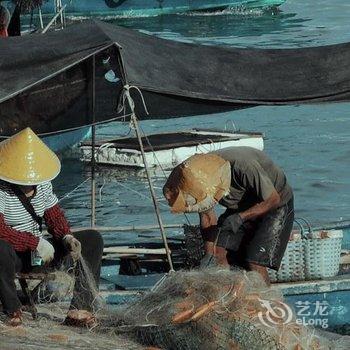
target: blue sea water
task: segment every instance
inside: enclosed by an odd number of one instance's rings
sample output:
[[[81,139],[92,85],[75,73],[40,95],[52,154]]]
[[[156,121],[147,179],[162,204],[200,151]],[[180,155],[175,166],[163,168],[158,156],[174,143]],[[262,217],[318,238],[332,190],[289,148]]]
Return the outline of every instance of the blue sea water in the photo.
[[[304,217],[315,224],[325,224],[350,219],[350,103],[335,104],[304,106],[270,107],[259,107],[211,116],[190,117],[167,120],[146,121],[141,124],[144,131],[150,133],[168,130],[178,130],[197,126],[208,127],[223,127],[227,121],[233,121],[237,127],[244,130],[265,132],[265,149],[272,159],[284,169],[295,193],[296,215]],[[266,48],[306,47],[332,44],[350,41],[350,2],[343,0],[289,0],[277,10],[247,12],[227,11],[211,14],[193,14],[133,19],[109,19],[113,23],[132,28],[171,40],[178,40],[208,45],[218,45]],[[155,224],[156,220],[145,177],[133,172],[118,169],[108,168],[100,172],[97,178],[97,224],[108,226]],[[90,186],[88,180],[71,195],[63,199],[61,203],[74,226],[88,225],[90,221]],[[61,197],[89,178],[89,168],[75,160],[64,159],[62,173],[55,182],[57,194]],[[171,215],[162,197],[161,190],[165,178],[157,177],[154,182],[164,223],[181,223],[187,221],[183,215]],[[125,134],[129,131],[128,125],[115,123],[98,127],[98,137],[112,137]],[[196,214],[190,214],[188,219],[195,224],[198,220]]]

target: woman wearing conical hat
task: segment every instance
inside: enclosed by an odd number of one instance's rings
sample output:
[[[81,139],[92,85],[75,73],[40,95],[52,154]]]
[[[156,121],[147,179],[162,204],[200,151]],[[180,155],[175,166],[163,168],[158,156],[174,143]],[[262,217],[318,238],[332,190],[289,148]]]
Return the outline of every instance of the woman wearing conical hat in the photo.
[[[268,284],[269,280],[267,268],[278,270],[289,239],[293,224],[294,216],[293,193],[284,173],[265,153],[250,147],[230,147],[208,154],[198,154],[191,157],[175,168],[170,175],[163,190],[165,196],[174,213],[191,212],[198,212],[200,217],[200,226],[206,249],[207,257],[202,263],[215,260],[221,264],[234,264],[249,270],[258,271]],[[217,219],[214,207],[218,203],[225,207],[226,211]]]
[[[16,272],[27,272],[39,270],[41,265],[60,266],[66,257],[77,262],[76,266],[80,265],[80,257],[84,257],[98,284],[103,248],[103,242],[101,236],[97,231],[89,230],[71,233],[69,225],[53,191],[51,181],[59,174],[61,167],[59,159],[34,133],[30,128],[26,128],[10,138],[0,143],[0,301],[5,312],[8,316],[8,324],[16,326],[22,323],[21,304],[17,296],[14,280]],[[91,324],[95,322],[92,312],[94,296],[90,290],[80,283],[75,283],[75,289],[71,307],[66,319],[66,324],[76,324],[73,310],[84,310],[86,323]],[[52,238],[44,237],[42,231],[44,224]]]

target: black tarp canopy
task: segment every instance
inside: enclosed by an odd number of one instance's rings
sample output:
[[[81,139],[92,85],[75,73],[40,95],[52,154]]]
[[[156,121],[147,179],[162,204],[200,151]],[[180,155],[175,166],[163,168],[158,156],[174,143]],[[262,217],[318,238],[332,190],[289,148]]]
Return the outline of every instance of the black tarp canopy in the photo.
[[[208,46],[169,41],[98,21],[87,21],[59,31],[0,40],[0,135],[10,135],[26,126],[30,126],[39,133],[65,130],[91,123],[92,103],[92,87],[95,86],[95,108],[96,122],[117,116],[116,107],[123,85],[127,84],[137,86],[142,92],[150,114],[146,116],[139,94],[133,90],[138,118],[164,118],[211,113],[256,105],[276,105],[346,101],[350,101],[350,43],[311,48],[291,49],[249,49]],[[121,79],[118,83],[108,82],[104,77],[106,69],[102,62],[106,57],[110,57],[111,67]],[[93,64],[95,68],[95,85],[92,84]]]

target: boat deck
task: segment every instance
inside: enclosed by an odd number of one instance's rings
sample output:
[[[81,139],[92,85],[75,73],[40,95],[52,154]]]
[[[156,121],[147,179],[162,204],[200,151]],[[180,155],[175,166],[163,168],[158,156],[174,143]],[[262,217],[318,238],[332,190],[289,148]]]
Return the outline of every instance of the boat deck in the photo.
[[[262,150],[263,148],[263,133],[227,131],[228,130],[192,129],[190,130],[185,130],[146,135],[142,139],[144,149],[148,166],[153,167],[161,166],[165,169],[170,169],[194,154],[212,152],[228,147],[247,146]],[[100,140],[95,142],[95,159],[96,163],[104,165],[126,166],[130,168],[143,168],[145,167],[137,137],[127,137],[125,138],[120,138]],[[92,141],[86,141],[80,145],[81,157],[80,159],[85,162],[90,162],[92,155]]]

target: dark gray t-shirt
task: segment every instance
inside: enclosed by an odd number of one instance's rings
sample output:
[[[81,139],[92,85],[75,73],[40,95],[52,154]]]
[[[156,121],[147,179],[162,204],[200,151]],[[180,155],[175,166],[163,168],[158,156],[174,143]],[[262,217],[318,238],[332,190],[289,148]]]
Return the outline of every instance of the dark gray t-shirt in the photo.
[[[231,182],[230,193],[221,200],[220,204],[228,208],[239,211],[244,211],[256,204],[261,202],[269,198],[274,190],[278,192],[281,198],[281,206],[287,203],[293,196],[292,188],[288,184],[284,172],[277,166],[273,162],[264,152],[250,147],[230,147],[214,152],[231,163],[232,177]]]

